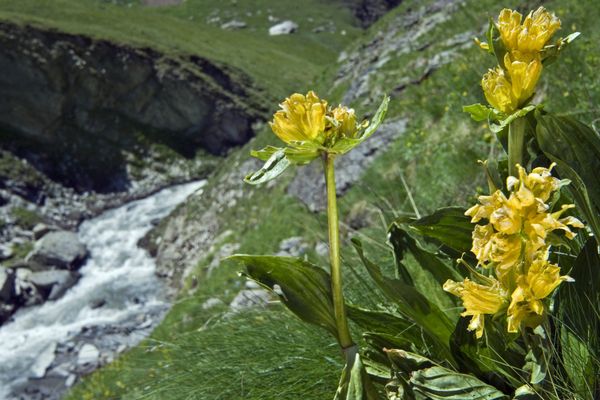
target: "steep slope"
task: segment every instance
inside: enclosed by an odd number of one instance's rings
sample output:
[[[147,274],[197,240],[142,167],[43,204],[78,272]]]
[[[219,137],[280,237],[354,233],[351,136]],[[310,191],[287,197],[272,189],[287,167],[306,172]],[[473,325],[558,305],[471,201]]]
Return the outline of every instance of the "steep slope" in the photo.
[[[245,187],[240,178],[258,165],[248,157],[249,149],[276,142],[265,125],[254,140],[222,161],[201,195],[190,199],[144,241],[157,257],[164,274],[172,276],[175,285],[186,275],[180,298],[164,322],[144,344],[82,382],[72,392],[69,398],[250,398],[330,398],[341,366],[334,343],[320,332],[301,324],[282,308],[252,297],[246,304],[252,306],[232,313],[230,305],[245,290],[251,290],[237,274],[238,267],[220,260],[233,252],[268,253],[281,252],[305,256],[324,265],[325,218],[319,211],[322,203],[319,164],[287,173],[274,184],[258,188]],[[366,150],[356,153],[339,172],[342,183],[341,218],[344,224],[344,240],[358,234],[369,246],[371,255],[385,268],[391,264],[384,242],[386,223],[399,214],[425,213],[440,205],[465,204],[484,183],[475,160],[499,149],[484,125],[472,122],[461,111],[461,106],[483,100],[478,80],[493,61],[471,44],[470,37],[482,35],[487,17],[498,13],[497,1],[425,1],[405,1],[374,25],[364,36],[346,49],[331,68],[336,76],[326,75],[316,85],[322,95],[334,101],[344,101],[356,107],[359,115],[371,111],[384,93],[392,94],[392,106],[385,124]],[[539,95],[553,99],[547,107],[569,112],[590,123],[599,119],[600,86],[593,72],[600,66],[598,11],[593,2],[549,1],[544,4],[559,13],[566,33],[576,29],[585,32],[559,63],[547,69]],[[348,300],[365,305],[380,301],[360,279],[362,274],[351,251],[344,252]],[[308,80],[293,87],[299,92],[314,88],[312,81]],[[276,71],[256,72],[253,67],[250,76],[262,73],[284,80]],[[277,101],[264,100],[272,113]],[[537,1],[520,5],[525,9],[537,6]]]

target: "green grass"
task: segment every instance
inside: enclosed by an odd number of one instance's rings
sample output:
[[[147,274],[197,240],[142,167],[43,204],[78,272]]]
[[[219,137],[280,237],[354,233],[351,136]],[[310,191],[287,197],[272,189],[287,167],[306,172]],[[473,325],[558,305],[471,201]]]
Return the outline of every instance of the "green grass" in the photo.
[[[350,12],[339,5],[337,1],[325,2],[307,0],[300,3],[293,0],[269,2],[259,0],[245,1],[188,0],[178,6],[153,8],[134,4],[130,7],[97,0],[55,0],[51,1],[29,0],[0,0],[0,20],[52,29],[74,34],[81,34],[125,45],[153,48],[171,57],[199,55],[217,63],[242,70],[253,78],[253,85],[266,90],[267,95],[279,98],[294,90],[304,90],[320,77],[324,67],[334,62],[340,50],[359,33]],[[297,34],[270,37],[267,32],[270,25],[266,9],[271,9],[274,16],[298,21],[301,25]],[[207,18],[218,9],[225,21],[236,18],[247,21],[249,28],[238,31],[227,31],[214,24],[207,23]],[[313,33],[312,29],[323,24],[330,20],[338,28],[335,33]],[[246,16],[247,12],[253,12],[252,17]],[[256,15],[257,10],[262,10],[261,15]]]
[[[194,288],[190,280],[168,316],[144,344],[122,356],[118,361],[89,376],[69,394],[69,399],[101,398],[148,399],[214,399],[330,398],[335,390],[337,376],[341,368],[333,341],[324,333],[303,324],[277,305],[268,312],[249,312],[225,318],[226,305],[205,311],[201,305],[209,298],[216,297],[228,304],[243,284],[236,265],[225,261],[209,275],[207,267],[215,254],[206,254],[192,275],[200,283]],[[495,61],[472,45],[421,83],[394,95],[388,119],[408,118],[408,129],[367,169],[359,182],[340,200],[341,221],[347,221],[352,211],[364,206],[373,224],[356,232],[344,227],[344,239],[356,235],[364,241],[370,256],[391,273],[393,259],[384,242],[386,225],[398,214],[415,213],[407,195],[410,191],[419,212],[424,214],[442,205],[468,205],[485,183],[476,160],[501,151],[484,124],[473,122],[461,110],[462,105],[484,101],[479,84],[482,75]],[[259,82],[267,79],[275,94],[307,89],[313,82],[307,77],[320,76],[316,86],[337,101],[351,82],[342,81],[336,89],[331,84],[334,54],[358,34],[350,29],[346,38],[296,36],[285,38],[267,38],[261,31],[269,25],[256,16],[247,20],[257,31],[225,32],[213,27],[197,28],[197,19],[188,19],[216,6],[217,2],[186,2],[185,6],[161,9],[126,8],[87,1],[68,10],[14,11],[8,10],[7,2],[0,1],[0,16],[26,20],[34,14],[36,23],[138,44],[152,42],[154,46],[170,53],[196,52],[244,69]],[[289,170],[272,188],[245,188],[245,198],[218,216],[223,230],[234,232],[222,241],[240,244],[240,253],[274,253],[283,238],[300,235],[312,246],[307,257],[325,267],[327,263],[312,250],[315,243],[325,240],[325,216],[312,213],[284,191],[294,172]],[[565,110],[590,124],[600,118],[600,85],[595,73],[600,67],[600,28],[597,24],[600,12],[593,2],[549,1],[544,6],[557,12],[563,21],[563,34],[576,30],[584,32],[558,63],[545,69],[539,91],[546,97],[548,110]],[[452,17],[418,39],[418,44],[430,44],[422,51],[395,56],[372,77],[370,89],[373,102],[407,77],[418,77],[417,61],[445,49],[444,39],[469,30],[480,33],[488,16],[500,11],[496,1],[467,1]],[[236,170],[248,156],[248,150],[276,142],[266,127],[254,141],[225,160],[205,188],[206,197],[184,208],[190,219],[196,218],[218,196],[219,180]],[[354,303],[372,305],[382,301],[363,280],[364,272],[348,245],[343,250],[347,299]],[[381,30],[397,25],[397,16],[420,5],[415,1],[407,1],[380,21],[352,46],[357,49]],[[327,15],[331,2],[319,6],[310,1],[301,12]],[[161,36],[159,26],[139,24],[146,21],[167,25],[177,20],[177,31]],[[131,26],[109,24],[110,18],[133,18]],[[103,7],[107,15],[94,23],[83,17],[100,13]],[[223,47],[206,45],[217,32]],[[256,7],[259,2],[238,2],[241,9]],[[358,114],[368,111],[370,106],[357,102]],[[280,1],[281,9],[276,13],[284,13],[292,3]],[[198,29],[197,36],[187,41],[182,38]],[[34,9],[36,1],[26,0],[21,3]],[[334,17],[350,22],[345,11]],[[243,66],[245,57],[255,62]]]

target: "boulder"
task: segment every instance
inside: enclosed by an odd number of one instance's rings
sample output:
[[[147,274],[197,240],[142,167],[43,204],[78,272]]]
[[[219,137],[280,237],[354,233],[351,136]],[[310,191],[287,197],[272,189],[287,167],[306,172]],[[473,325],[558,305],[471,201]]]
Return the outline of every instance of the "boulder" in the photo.
[[[31,373],[34,378],[42,378],[46,375],[46,371],[55,360],[55,353],[57,344],[54,342],[45,349],[39,354],[34,363],[31,367]]]
[[[77,365],[83,365],[90,364],[95,365],[99,362],[100,353],[97,347],[91,344],[87,343],[81,347],[79,351],[77,361]]]
[[[48,266],[52,266],[61,269],[77,269],[83,262],[87,256],[88,252],[84,245],[80,243],[79,239],[75,233],[67,231],[57,231],[48,233],[36,242],[34,249],[26,258],[26,261]]]
[[[296,32],[298,28],[298,24],[290,20],[286,20],[269,28],[269,35],[272,36],[290,34]]]
[[[48,300],[54,300],[60,297],[71,287],[77,282],[80,277],[79,272],[64,270],[49,270],[45,271],[33,272],[28,276],[27,280],[35,285],[39,292],[43,294]]]
[[[236,312],[241,311],[245,309],[256,307],[262,307],[267,306],[272,296],[270,292],[264,289],[246,289],[240,291],[232,301],[230,304],[231,311]]]
[[[245,22],[237,20],[232,20],[230,21],[225,23],[221,25],[221,29],[230,30],[236,30],[243,29],[247,27],[247,25]]]
[[[15,294],[15,289],[14,285],[15,281],[15,275],[13,270],[8,268],[0,267],[0,301],[7,303],[11,303],[14,298]]]
[[[41,223],[39,223],[34,226],[32,231],[33,233],[33,238],[36,240],[42,239],[41,238],[52,230],[48,225]]]

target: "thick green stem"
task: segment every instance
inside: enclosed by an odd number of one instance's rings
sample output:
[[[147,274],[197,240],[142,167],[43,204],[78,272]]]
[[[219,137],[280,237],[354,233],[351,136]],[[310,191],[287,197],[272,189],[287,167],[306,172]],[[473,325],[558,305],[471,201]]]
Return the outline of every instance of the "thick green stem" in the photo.
[[[520,117],[511,122],[509,126],[508,139],[508,170],[510,176],[518,177],[518,171],[516,167],[517,164],[523,166],[524,145],[526,121],[524,117]]]
[[[332,290],[334,311],[338,335],[340,344],[346,355],[347,361],[352,364],[356,350],[349,331],[342,288],[342,282],[340,258],[340,239],[335,178],[334,161],[334,155],[325,153],[324,158],[324,163],[327,192],[327,209],[329,233],[329,246],[331,277],[331,286]]]

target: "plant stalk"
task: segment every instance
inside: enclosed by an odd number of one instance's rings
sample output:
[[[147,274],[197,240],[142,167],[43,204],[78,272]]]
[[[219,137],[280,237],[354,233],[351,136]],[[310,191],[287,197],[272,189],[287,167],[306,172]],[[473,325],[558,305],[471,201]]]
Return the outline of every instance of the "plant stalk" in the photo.
[[[329,246],[331,277],[331,285],[333,300],[334,313],[338,334],[339,342],[345,354],[348,366],[353,364],[357,349],[351,337],[348,325],[343,294],[340,257],[340,242],[335,175],[334,162],[335,156],[332,154],[324,153],[324,162],[325,176],[327,191],[327,210],[329,234]]]
[[[508,171],[510,176],[518,177],[518,171],[516,167],[517,164],[523,166],[524,145],[526,121],[524,117],[517,118],[509,124],[508,141]]]

